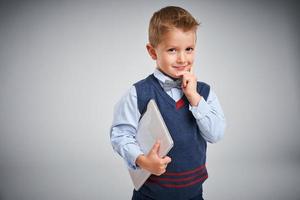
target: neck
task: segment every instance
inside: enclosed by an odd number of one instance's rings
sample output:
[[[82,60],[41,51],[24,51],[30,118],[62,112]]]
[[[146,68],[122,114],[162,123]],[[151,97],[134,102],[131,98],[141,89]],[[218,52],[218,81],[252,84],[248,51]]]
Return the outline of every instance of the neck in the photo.
[[[178,80],[180,78],[175,78],[170,76],[164,72],[159,68],[157,68],[158,70],[166,76],[170,78],[174,81]]]

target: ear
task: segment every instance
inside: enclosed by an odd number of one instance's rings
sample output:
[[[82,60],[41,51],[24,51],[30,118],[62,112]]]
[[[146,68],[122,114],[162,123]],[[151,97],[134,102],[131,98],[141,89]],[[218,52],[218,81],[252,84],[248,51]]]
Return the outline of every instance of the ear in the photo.
[[[154,47],[153,47],[149,42],[146,46],[148,52],[152,59],[155,60],[157,59],[157,55]]]

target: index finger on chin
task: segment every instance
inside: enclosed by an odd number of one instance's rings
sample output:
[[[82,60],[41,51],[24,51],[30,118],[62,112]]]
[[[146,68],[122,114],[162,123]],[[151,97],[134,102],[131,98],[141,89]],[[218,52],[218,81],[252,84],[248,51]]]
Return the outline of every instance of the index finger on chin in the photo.
[[[178,72],[177,75],[179,77],[183,77],[184,75],[189,73],[189,71],[180,71],[182,72]]]

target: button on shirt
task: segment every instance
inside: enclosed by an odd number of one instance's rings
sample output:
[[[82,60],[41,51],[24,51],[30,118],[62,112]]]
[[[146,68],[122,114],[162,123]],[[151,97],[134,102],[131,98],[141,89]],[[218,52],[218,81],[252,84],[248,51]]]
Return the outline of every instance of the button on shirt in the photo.
[[[113,121],[110,133],[111,142],[114,150],[121,156],[123,157],[129,168],[136,169],[137,167],[135,161],[139,155],[144,154],[141,150],[135,138],[137,132],[138,124],[141,115],[138,108],[137,101],[137,95],[135,87],[133,85],[115,106],[114,110]],[[202,98],[196,107],[190,105],[189,108],[196,120],[198,126],[201,132],[202,137],[208,142],[215,143],[223,137],[225,126],[225,120],[223,112],[215,93],[214,93],[211,88],[206,102],[204,98]],[[177,88],[173,88],[166,93],[177,102],[182,98],[183,94],[182,90]],[[164,83],[167,80],[172,80],[171,78],[165,75],[156,68],[153,75],[158,79],[160,84]]]

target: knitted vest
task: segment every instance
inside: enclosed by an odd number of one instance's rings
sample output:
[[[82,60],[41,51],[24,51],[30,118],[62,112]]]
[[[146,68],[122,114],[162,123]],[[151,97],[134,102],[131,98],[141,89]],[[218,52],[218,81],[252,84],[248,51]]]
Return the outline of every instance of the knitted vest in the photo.
[[[184,95],[179,101],[175,102],[163,89],[152,73],[150,76],[134,84],[137,92],[137,100],[139,112],[143,114],[150,99],[154,99],[156,102],[174,142],[174,146],[167,155],[173,160],[168,165],[165,173],[160,176],[151,175],[142,187],[137,191],[141,197],[142,196],[154,199],[173,200],[183,200],[191,198],[202,193],[202,184],[208,177],[205,164],[206,160],[206,150],[207,146],[206,142],[201,135],[195,119],[189,108],[189,102]],[[210,90],[210,86],[202,82],[197,82],[197,91],[206,101]]]

